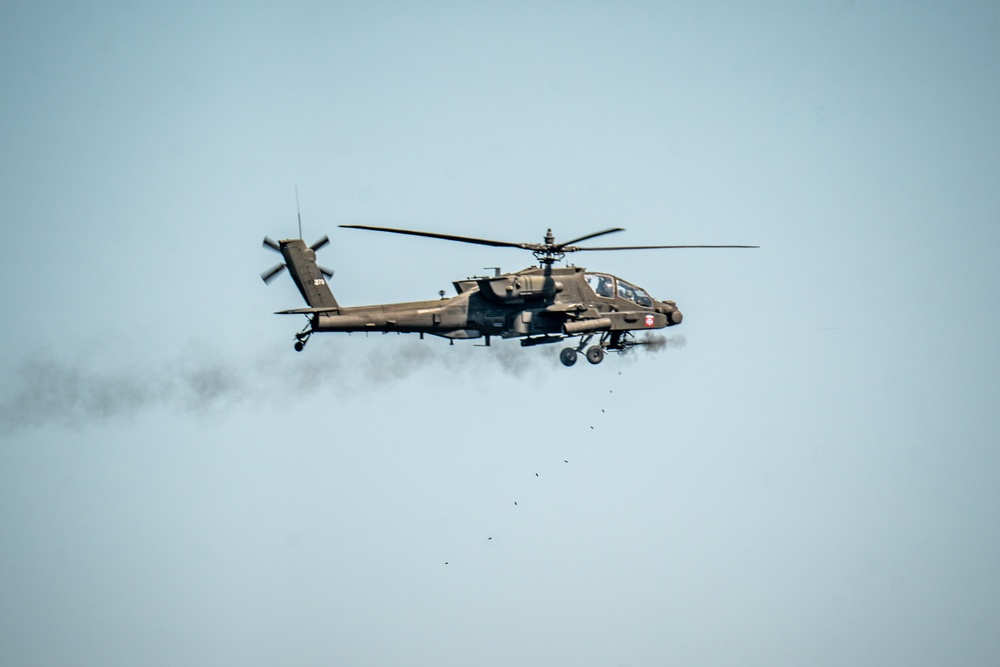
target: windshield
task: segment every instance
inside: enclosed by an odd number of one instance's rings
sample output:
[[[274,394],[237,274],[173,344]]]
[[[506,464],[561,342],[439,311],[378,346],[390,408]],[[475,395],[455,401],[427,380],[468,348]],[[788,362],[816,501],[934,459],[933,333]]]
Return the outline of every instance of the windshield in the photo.
[[[653,307],[652,300],[645,291],[637,287],[627,283],[619,279],[618,284],[618,296],[631,301],[642,307]]]

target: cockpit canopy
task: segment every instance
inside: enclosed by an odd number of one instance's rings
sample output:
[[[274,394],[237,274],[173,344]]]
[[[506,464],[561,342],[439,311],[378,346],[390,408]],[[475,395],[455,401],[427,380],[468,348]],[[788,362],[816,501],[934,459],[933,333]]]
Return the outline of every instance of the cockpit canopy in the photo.
[[[653,308],[653,301],[643,289],[607,274],[587,273],[585,277],[586,282],[598,297],[613,298],[616,293],[618,297],[632,302],[642,307]],[[617,290],[614,284],[617,283]]]
[[[608,298],[613,298],[614,294],[614,284],[613,277],[605,274],[587,273],[585,276],[585,280],[591,288],[598,296]]]

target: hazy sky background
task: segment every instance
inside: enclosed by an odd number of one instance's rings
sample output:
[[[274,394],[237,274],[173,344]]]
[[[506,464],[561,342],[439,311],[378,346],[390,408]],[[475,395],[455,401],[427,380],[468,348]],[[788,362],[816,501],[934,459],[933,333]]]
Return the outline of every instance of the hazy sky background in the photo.
[[[1000,228],[1000,4],[824,1],[748,3],[103,3],[0,3],[0,294],[0,663],[12,665],[951,665],[1000,664],[1000,353],[997,346]],[[563,368],[550,349],[521,350],[514,340],[483,348],[412,336],[315,336],[301,355],[291,349],[303,320],[270,314],[302,303],[287,276],[265,288],[257,275],[276,261],[259,240],[296,236],[296,184],[307,242],[331,234],[320,262],[337,270],[331,286],[343,305],[426,299],[490,265],[513,271],[533,263],[526,252],[338,229],[336,224],[379,224],[518,241],[540,241],[548,226],[563,240],[615,225],[614,244],[760,244],[761,250],[595,253],[572,260],[628,278],[686,313],[667,350]]]

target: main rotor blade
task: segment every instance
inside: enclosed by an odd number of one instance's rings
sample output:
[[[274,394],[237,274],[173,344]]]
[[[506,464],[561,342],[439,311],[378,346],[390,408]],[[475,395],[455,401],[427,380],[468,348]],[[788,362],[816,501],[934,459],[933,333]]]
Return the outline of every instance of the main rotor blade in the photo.
[[[516,243],[438,233],[392,228],[363,225],[338,225],[343,228],[359,229],[433,238],[468,243],[498,247],[512,247],[526,249],[531,249],[538,244]]]
[[[315,252],[330,243],[328,236],[324,235],[323,237],[309,247]]]
[[[556,245],[563,246],[567,246],[586,240],[612,233],[626,231],[622,228],[611,228],[597,232],[561,243]]]
[[[286,264],[278,264],[267,271],[261,274],[261,279],[268,285],[280,272],[286,268]]]
[[[279,244],[275,241],[269,237],[265,236],[262,245],[267,248],[279,253],[281,252]]]
[[[604,247],[584,247],[562,248],[566,251],[603,251],[626,250],[657,249],[674,249],[697,248],[758,248],[761,246],[751,245],[654,245],[650,246],[626,246]]]

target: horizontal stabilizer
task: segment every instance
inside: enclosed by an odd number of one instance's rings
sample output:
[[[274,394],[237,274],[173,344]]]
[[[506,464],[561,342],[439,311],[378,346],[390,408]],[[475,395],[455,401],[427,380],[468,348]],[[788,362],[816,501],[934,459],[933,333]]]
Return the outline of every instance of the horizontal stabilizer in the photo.
[[[335,306],[329,306],[327,307],[316,307],[293,309],[281,311],[276,311],[275,314],[313,314],[318,313],[339,312],[340,308]]]

